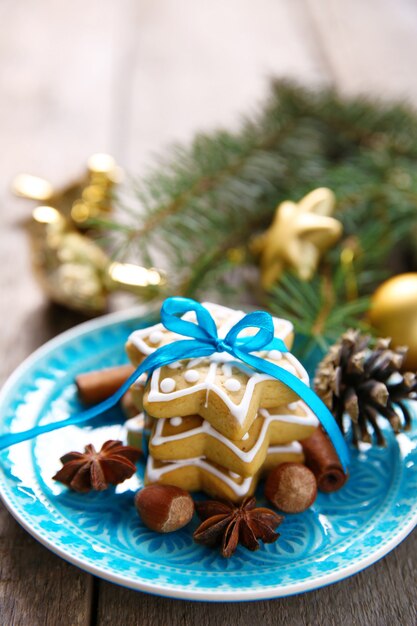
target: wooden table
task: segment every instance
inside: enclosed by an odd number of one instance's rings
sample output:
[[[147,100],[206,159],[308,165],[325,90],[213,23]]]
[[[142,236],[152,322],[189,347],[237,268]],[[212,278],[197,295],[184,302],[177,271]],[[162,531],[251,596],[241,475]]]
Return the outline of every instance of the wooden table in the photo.
[[[89,153],[109,150],[129,171],[140,175],[151,154],[173,140],[186,140],[198,129],[209,129],[217,125],[235,126],[239,113],[249,111],[264,95],[269,75],[296,77],[306,83],[334,83],[345,93],[365,92],[384,96],[400,96],[417,103],[415,64],[417,56],[417,4],[411,0],[292,0],[226,0],[117,0],[15,2],[4,0],[0,5],[2,32],[0,43],[0,122],[2,183],[0,188],[2,224],[0,232],[1,374],[3,380],[34,349],[59,332],[81,321],[80,317],[47,305],[35,284],[30,269],[26,242],[19,223],[29,213],[28,205],[9,196],[9,181],[15,173],[24,170],[51,178],[57,184],[78,173]],[[6,626],[108,625],[245,624],[408,626],[416,624],[416,532],[385,559],[357,576],[333,586],[290,599],[230,605],[175,601],[126,590],[95,578],[64,562],[32,539],[1,506],[0,623]]]

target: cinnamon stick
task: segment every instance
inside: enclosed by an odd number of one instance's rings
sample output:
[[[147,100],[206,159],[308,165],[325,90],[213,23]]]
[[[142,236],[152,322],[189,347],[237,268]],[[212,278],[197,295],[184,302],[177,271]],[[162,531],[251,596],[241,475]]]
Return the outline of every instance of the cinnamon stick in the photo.
[[[322,428],[320,427],[307,439],[300,442],[303,448],[305,459],[305,463],[316,476],[318,487],[321,491],[328,493],[339,490],[344,485],[348,478],[348,474],[344,471],[332,444],[330,440]]]
[[[77,376],[75,380],[80,399],[86,404],[94,404],[106,399],[116,392],[120,387],[129,377],[134,371],[133,365],[124,365],[122,366],[114,367],[101,370],[84,373]]]

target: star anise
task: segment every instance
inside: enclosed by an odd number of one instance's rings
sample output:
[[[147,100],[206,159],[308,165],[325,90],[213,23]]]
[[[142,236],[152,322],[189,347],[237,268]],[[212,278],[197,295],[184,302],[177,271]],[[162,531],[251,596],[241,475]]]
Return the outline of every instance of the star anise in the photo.
[[[98,453],[92,444],[86,445],[84,453],[76,452],[70,452],[61,457],[62,467],[55,475],[53,479],[63,483],[76,492],[88,492],[92,490],[101,491],[107,489],[110,484],[117,485],[134,474],[136,470],[135,464],[141,456],[141,451],[137,448],[123,445],[121,441],[115,440],[106,441]]]
[[[193,534],[194,540],[199,543],[212,547],[221,544],[221,554],[227,558],[231,557],[240,543],[253,552],[259,548],[259,539],[265,543],[274,543],[280,535],[273,530],[282,522],[283,518],[270,509],[260,507],[256,508],[256,501],[254,497],[247,497],[240,506],[236,506],[232,503],[227,501],[217,501],[213,500],[194,503],[197,513],[203,521]]]

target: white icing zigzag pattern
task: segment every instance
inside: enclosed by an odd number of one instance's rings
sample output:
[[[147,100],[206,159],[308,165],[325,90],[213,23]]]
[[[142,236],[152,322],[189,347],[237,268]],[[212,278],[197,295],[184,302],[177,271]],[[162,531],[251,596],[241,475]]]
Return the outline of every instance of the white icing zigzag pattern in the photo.
[[[265,418],[257,440],[251,449],[245,452],[238,447],[234,441],[227,438],[214,428],[207,420],[203,420],[201,426],[171,435],[163,435],[164,420],[156,420],[155,429],[151,442],[153,446],[158,446],[168,442],[185,439],[203,433],[219,440],[225,445],[238,457],[245,463],[251,463],[259,451],[262,445],[269,428],[271,422],[275,421],[280,422],[284,422],[317,427],[319,423],[317,419],[303,401],[294,403],[292,409],[295,410],[299,405],[306,414],[302,416],[293,414],[289,410],[288,414],[281,414],[275,415],[265,409],[260,409],[259,413]],[[174,426],[179,426],[181,422],[172,422],[182,418],[172,418],[170,423]]]
[[[158,481],[162,475],[179,468],[184,467],[198,467],[215,476],[228,485],[238,497],[243,497],[249,490],[251,484],[255,477],[253,476],[244,478],[238,474],[231,472],[224,472],[220,469],[211,463],[204,457],[198,457],[190,459],[184,459],[166,462],[157,467],[153,458],[149,455],[147,461],[146,470],[147,480],[152,483]],[[303,451],[301,444],[297,442],[293,442],[284,446],[273,446],[268,449],[268,454],[281,454],[290,453],[299,454]]]

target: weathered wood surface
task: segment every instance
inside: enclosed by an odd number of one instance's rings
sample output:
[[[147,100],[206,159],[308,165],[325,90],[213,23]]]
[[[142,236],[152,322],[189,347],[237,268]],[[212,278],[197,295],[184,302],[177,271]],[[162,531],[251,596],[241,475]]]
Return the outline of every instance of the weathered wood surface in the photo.
[[[411,536],[395,551],[376,565],[352,578],[332,586],[302,595],[274,600],[232,604],[187,602],[156,597],[116,587],[101,581],[97,617],[99,626],[110,626],[116,623],[116,616],[122,616],[121,623],[137,626],[144,624],[151,626],[177,626],[197,624],[201,626],[246,626],[258,624],[265,626],[384,626],[401,625],[414,626],[417,618],[414,594],[416,583],[415,563],[416,537]]]
[[[80,317],[46,305],[31,275],[26,242],[19,224],[29,210],[24,202],[11,198],[7,190],[11,177],[21,169],[49,177],[56,183],[75,175],[91,152],[110,151],[130,171],[140,174],[152,154],[172,140],[186,140],[198,129],[206,130],[218,125],[234,126],[241,113],[252,109],[263,97],[269,75],[290,76],[311,83],[334,83],[343,91],[405,97],[417,104],[415,65],[417,49],[417,7],[411,0],[378,0],[343,2],[336,0],[258,0],[255,4],[249,0],[158,0],[91,0],[20,2],[5,0],[0,4],[2,35],[0,39],[0,165],[2,172],[0,183],[0,313],[2,322],[0,376],[3,381],[19,362],[50,337],[80,321]],[[14,626],[112,624],[132,625],[245,624],[406,626],[416,624],[416,532],[384,560],[357,576],[336,585],[301,596],[279,600],[229,605],[175,601],[133,592],[96,579],[59,559],[31,538],[1,506],[0,513],[0,623]]]

